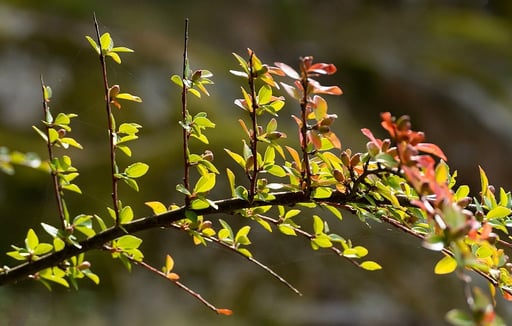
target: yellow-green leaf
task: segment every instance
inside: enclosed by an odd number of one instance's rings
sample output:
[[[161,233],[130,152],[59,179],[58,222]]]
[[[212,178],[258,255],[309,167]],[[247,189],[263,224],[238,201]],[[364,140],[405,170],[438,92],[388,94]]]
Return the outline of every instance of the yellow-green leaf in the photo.
[[[145,205],[151,208],[152,210],[155,215],[163,213],[167,211],[167,209],[165,205],[160,202],[156,201],[147,201],[149,202],[145,202]]]
[[[215,185],[216,179],[216,175],[213,173],[207,173],[209,174],[202,175],[198,181],[197,182],[194,188],[194,193],[202,193],[210,191]]]
[[[373,271],[382,269],[382,266],[379,264],[373,261],[366,261],[362,263],[361,262],[360,267],[366,270]]]
[[[490,210],[486,215],[487,219],[490,219],[503,218],[511,214],[512,210],[509,208],[499,206]]]
[[[100,49],[99,47],[93,39],[89,36],[85,36],[85,37],[93,48],[99,55],[100,53]]]
[[[149,169],[149,165],[144,163],[139,162],[129,165],[124,171],[128,177],[133,178],[137,178],[141,177],[146,174]]]
[[[436,264],[434,270],[435,274],[448,274],[452,272],[456,269],[457,265],[456,261],[453,257],[449,256],[445,256]]]
[[[120,93],[116,95],[116,99],[121,99],[128,100],[140,103],[142,100],[140,97],[133,95],[129,93]]]

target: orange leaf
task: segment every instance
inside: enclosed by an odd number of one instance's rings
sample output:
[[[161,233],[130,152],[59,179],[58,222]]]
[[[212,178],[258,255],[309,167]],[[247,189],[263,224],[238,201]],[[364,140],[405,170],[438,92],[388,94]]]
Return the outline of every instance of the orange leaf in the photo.
[[[503,296],[506,300],[511,301],[512,301],[512,294],[511,294],[508,292],[503,292]]]
[[[229,316],[233,314],[233,311],[229,309],[225,309],[220,308],[216,309],[216,311],[219,315],[220,314],[224,315]]]
[[[307,69],[308,73],[312,72],[314,73],[325,74],[329,75],[334,74],[337,70],[337,69],[334,64],[318,63],[312,65]]]
[[[169,273],[168,275],[167,273],[167,278],[172,281],[177,281],[181,278],[180,277],[178,274],[174,273]]]
[[[444,160],[444,161],[448,161],[444,153],[437,145],[430,143],[418,143],[415,147],[417,150],[430,154],[434,155]]]

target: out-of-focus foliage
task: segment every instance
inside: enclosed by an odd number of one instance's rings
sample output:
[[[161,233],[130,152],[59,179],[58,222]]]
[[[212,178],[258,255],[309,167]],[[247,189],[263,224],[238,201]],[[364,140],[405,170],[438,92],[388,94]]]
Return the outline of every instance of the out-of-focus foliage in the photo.
[[[226,119],[234,113],[232,103],[224,99],[238,97],[238,78],[230,82],[226,67],[233,67],[228,54],[233,51],[240,53],[249,45],[268,61],[295,62],[297,54],[311,53],[343,68],[329,84],[342,84],[346,93],[342,100],[330,102],[329,111],[338,115],[339,134],[344,143],[364,145],[364,141],[357,130],[376,122],[377,112],[409,113],[420,130],[427,130],[430,141],[441,145],[450,158],[450,166],[459,171],[459,180],[475,189],[481,181],[478,178],[463,180],[461,177],[476,176],[476,162],[481,163],[491,179],[510,189],[510,163],[505,154],[510,150],[510,3],[507,1],[448,1],[442,4],[432,1],[321,1],[312,6],[310,1],[229,2],[215,4],[220,16],[205,9],[212,6],[208,2],[190,4],[163,3],[155,1],[132,5],[118,2],[3,2],[0,39],[0,138],[22,152],[36,150],[33,134],[25,127],[39,123],[40,101],[37,91],[41,72],[59,97],[51,105],[60,111],[78,112],[78,118],[73,119],[73,133],[77,139],[97,123],[98,111],[103,109],[97,74],[89,72],[95,61],[89,56],[89,44],[75,41],[76,35],[92,34],[89,23],[94,10],[107,30],[121,43],[137,49],[138,57],[123,58],[123,66],[111,68],[125,89],[138,89],[147,110],[127,110],[127,120],[142,121],[144,137],[133,147],[135,156],[163,174],[149,174],[140,184],[150,198],[166,201],[182,176],[176,172],[180,164],[169,166],[161,158],[169,153],[180,158],[179,150],[174,144],[181,131],[175,124],[179,119],[179,93],[171,94],[168,86],[169,71],[179,71],[182,21],[189,16],[192,22],[191,58],[217,75],[226,74],[215,93],[193,105],[215,108],[214,111],[203,109],[216,122],[217,129],[228,126]],[[237,314],[221,322],[234,324],[249,320],[261,323],[319,323],[345,319],[348,325],[356,321],[382,323],[439,323],[437,318],[445,312],[442,298],[463,308],[465,303],[453,298],[459,284],[444,278],[426,280],[439,256],[432,255],[432,261],[417,262],[418,244],[372,223],[372,232],[380,233],[381,239],[367,237],[369,231],[345,218],[341,227],[346,232],[362,235],[366,247],[380,257],[384,269],[381,276],[352,275],[351,268],[321,254],[303,256],[299,242],[293,250],[278,242],[256,254],[277,251],[279,257],[267,257],[270,265],[293,279],[307,298],[291,298],[288,292],[258,280],[263,275],[220,251],[190,249],[172,257],[181,262],[187,261],[190,271],[179,270],[180,275],[195,274],[194,283],[205,289],[201,292],[217,302],[234,302],[233,298],[247,297],[234,307]],[[0,315],[27,320],[27,323],[49,322],[65,324],[79,315],[85,323],[157,323],[171,315],[199,322],[212,316],[191,300],[178,300],[175,292],[157,284],[148,284],[143,273],[134,270],[129,282],[102,278],[102,284],[107,286],[102,298],[88,292],[72,295],[56,293],[51,295],[60,301],[63,294],[70,303],[70,309],[58,315],[47,315],[52,310],[43,291],[30,294],[38,304],[31,308],[20,310],[16,302],[26,302],[20,288],[1,289]],[[43,216],[54,216],[53,198],[49,195],[47,179],[27,169],[19,168],[16,181],[0,175],[0,200],[4,216],[13,216],[22,205],[27,214],[13,223],[2,217],[2,229],[19,231],[2,235],[1,246],[5,248],[26,236],[26,230]],[[110,177],[99,169],[107,164],[107,148],[96,145],[105,140],[105,133],[102,128],[83,147],[98,148],[94,154],[81,152],[73,158],[82,174],[95,177],[82,178],[80,187],[89,193],[85,207],[82,200],[68,195],[68,205],[107,215],[104,208],[110,200],[105,181]],[[159,258],[169,245],[177,246],[190,240],[171,232],[162,237],[156,235],[144,244]],[[226,132],[209,135],[210,141],[224,142],[229,149],[241,145],[234,140],[244,136],[236,127]],[[138,291],[116,305],[114,313],[105,313],[101,304],[122,293]],[[125,192],[137,215],[148,214],[142,199]],[[222,259],[224,263],[219,269],[206,271],[201,266]],[[227,274],[240,280],[237,286],[225,281]],[[295,132],[293,125],[279,125],[289,135]],[[39,147],[37,156],[45,157],[45,147]],[[157,300],[142,300],[150,292]],[[90,300],[90,305],[77,304],[79,300]],[[417,284],[414,292],[405,283]],[[381,241],[390,243],[390,247],[382,248]],[[250,239],[266,236],[257,232]],[[98,92],[100,95],[90,99],[91,92]],[[293,257],[285,263],[279,257]],[[351,285],[361,284],[357,292]],[[264,317],[258,311],[270,311]]]

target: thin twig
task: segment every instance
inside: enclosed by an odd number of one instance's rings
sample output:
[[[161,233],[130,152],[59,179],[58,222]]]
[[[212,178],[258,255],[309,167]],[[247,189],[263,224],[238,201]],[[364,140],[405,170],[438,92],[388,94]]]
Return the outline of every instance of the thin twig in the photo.
[[[301,133],[301,146],[303,158],[303,165],[301,171],[303,184],[302,189],[308,196],[311,191],[311,173],[309,159],[307,131],[308,133],[309,126],[307,122],[307,110],[309,102],[308,94],[308,90],[309,82],[307,73],[306,68],[302,69],[304,64],[303,60],[305,59],[301,58],[301,83],[303,90],[303,97],[300,102],[301,113],[301,117],[302,125],[299,132]]]
[[[53,145],[50,140],[50,132],[51,126],[45,124],[45,127],[47,139],[47,146],[51,171],[51,175],[53,187],[55,198],[57,204],[58,212],[61,224],[63,230],[65,230],[67,226],[65,213],[64,208],[64,200],[62,196],[62,192],[59,183],[59,173],[53,165],[54,158],[53,149]],[[43,98],[43,104],[44,122],[51,123],[47,119],[50,115],[50,110],[48,104],[49,99],[46,98],[46,86],[44,82],[42,74],[40,77],[41,81],[41,85]]]
[[[206,237],[202,236],[207,240],[215,243],[245,258],[259,267],[263,269],[270,274],[280,282],[285,285],[298,295],[302,297],[302,293],[285,279],[270,268],[252,257],[247,256],[242,253],[232,246],[231,246],[215,237]]]
[[[188,59],[188,30],[189,18],[185,19],[184,44],[183,60],[182,83],[183,83],[182,90],[181,98],[182,106],[182,121],[183,125],[182,128],[183,150],[184,172],[183,180],[185,189],[190,190],[190,170],[189,149],[189,145],[190,131],[185,127],[188,127],[187,122],[188,113],[187,102],[188,87],[186,81],[191,76],[188,76],[190,69]],[[185,195],[185,206],[188,207],[190,206],[190,200],[191,200],[189,195]]]
[[[105,106],[107,115],[108,123],[109,144],[110,152],[111,178],[112,186],[112,191],[111,195],[113,203],[113,209],[115,213],[115,218],[116,226],[119,226],[120,222],[119,213],[118,184],[119,179],[114,175],[119,172],[116,162],[115,143],[116,145],[115,138],[116,136],[114,128],[114,120],[111,107],[110,90],[108,83],[106,62],[104,53],[103,52],[101,44],[101,38],[98,24],[95,13],[93,16],[95,29],[100,50],[99,58],[102,71],[106,106]]]
[[[166,274],[143,261],[138,261],[129,256],[126,256],[130,261],[140,266],[153,273],[158,275],[171,282],[180,288],[199,301],[214,312],[219,313],[219,309],[215,307],[215,306],[205,299],[198,293],[194,291],[179,281],[170,279]]]
[[[257,111],[259,107],[257,100],[256,94],[255,83],[255,75],[253,63],[254,56],[254,52],[251,51],[249,59],[249,72],[248,81],[251,94],[252,105],[251,106],[250,116],[252,125],[252,132],[250,141],[253,167],[252,174],[248,175],[250,180],[249,201],[253,201],[256,195],[257,180],[259,169],[257,157],[258,132],[257,117]]]

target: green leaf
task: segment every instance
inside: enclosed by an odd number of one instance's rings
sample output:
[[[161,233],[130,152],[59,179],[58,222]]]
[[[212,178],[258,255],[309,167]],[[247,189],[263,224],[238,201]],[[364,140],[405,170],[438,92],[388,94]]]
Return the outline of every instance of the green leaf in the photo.
[[[312,242],[312,246],[314,245],[318,247],[319,248],[328,248],[332,247],[332,243],[330,239],[327,235],[322,233],[315,236],[315,238],[312,238],[311,241]],[[313,249],[315,249],[316,250],[314,246]]]
[[[30,250],[35,250],[39,243],[39,240],[36,234],[33,229],[29,229],[28,233],[27,231],[27,236],[25,240],[25,244],[27,249]]]
[[[62,144],[66,144],[74,147],[79,149],[83,149],[82,145],[79,143],[73,138],[68,137],[64,137],[60,139],[60,141]],[[68,147],[63,146],[66,148]]]
[[[257,97],[257,103],[260,105],[266,104],[269,102],[270,102],[272,95],[272,90],[270,86],[265,84],[259,89]]]
[[[324,198],[328,198],[330,197],[332,193],[332,189],[327,187],[318,187],[313,190],[313,198],[320,199]]]
[[[221,224],[223,228],[223,229],[227,230],[228,234],[228,238],[233,239],[234,235],[232,229],[228,223],[222,219],[219,219],[219,221]]]
[[[472,317],[465,312],[457,309],[454,309],[449,311],[446,315],[446,320],[450,323],[455,326],[473,326],[476,324],[475,323]]]
[[[174,75],[170,78],[173,83],[174,83],[178,86],[182,88],[183,87],[183,83],[182,78],[178,75]]]
[[[45,243],[41,243],[35,248],[34,253],[34,254],[39,256],[42,255],[46,254],[53,250],[53,246],[51,244]]]
[[[131,235],[125,235],[115,240],[116,246],[118,248],[120,248],[124,250],[137,249],[143,241],[141,239],[135,236]]]
[[[215,185],[216,179],[216,175],[213,173],[209,173],[201,176],[197,182],[194,188],[194,193],[204,193],[210,191]]]
[[[205,128],[213,128],[215,127],[215,123],[214,123],[206,117],[204,116],[197,116],[193,119],[193,123],[198,126]]]
[[[277,177],[284,177],[288,174],[286,172],[281,166],[277,165],[272,165],[270,168],[266,169],[267,172]]]
[[[186,190],[185,186],[181,184],[177,184],[176,186],[176,190],[186,195],[190,196],[191,194],[191,193],[187,188]]]
[[[251,256],[252,258],[252,254],[248,249],[244,248],[240,248],[236,250],[245,256],[250,258]]]
[[[235,153],[228,149],[224,149],[233,160],[237,163],[243,168],[245,169],[245,167],[246,163],[244,158],[240,155],[236,153]]]
[[[506,217],[510,215],[512,211],[510,208],[502,207],[503,206],[499,206],[492,209],[486,214],[486,218],[489,219],[493,219],[502,218]]]
[[[137,178],[141,177],[146,174],[149,169],[149,165],[144,163],[138,162],[130,165],[126,168],[124,172],[128,177],[133,178]]]
[[[55,268],[48,268],[39,272],[40,277],[46,280],[52,281],[65,287],[69,287],[69,283],[62,277],[66,274],[57,267],[53,267]]]
[[[235,176],[233,172],[228,168],[226,168],[226,174],[228,178],[228,181],[231,192],[231,196],[235,197]]]
[[[101,50],[105,53],[109,51],[113,48],[113,41],[110,35],[111,34],[107,32],[102,35],[101,34],[100,41]]]
[[[296,233],[293,227],[289,224],[279,224],[278,227],[280,232],[286,235],[295,236],[296,236]]]
[[[445,256],[435,265],[434,272],[436,274],[448,274],[452,272],[456,269],[457,265],[457,261],[455,259],[450,256]]]
[[[143,100],[139,97],[128,93],[120,93],[116,95],[116,99],[122,99],[131,101],[141,103],[142,101]],[[115,55],[117,55],[116,53]]]
[[[65,248],[65,243],[62,239],[58,238],[54,238],[53,241],[53,245],[55,252],[59,251]]]
[[[63,189],[74,192],[81,194],[82,193],[80,188],[75,184],[68,184],[66,185],[62,185],[62,189]]]
[[[122,123],[119,127],[118,133],[130,134],[134,134],[138,133],[140,128],[142,128],[142,126],[138,124],[134,123]]]
[[[250,226],[243,226],[237,233],[235,237],[235,243],[242,245],[249,245],[252,243],[251,242],[248,237],[248,234],[250,230]]]
[[[319,216],[315,215],[313,215],[313,228],[315,235],[318,235],[323,233],[324,227],[324,222]]]
[[[382,266],[377,263],[373,261],[366,261],[362,263],[361,262],[360,267],[366,270],[373,271],[382,269]]]
[[[45,223],[41,223],[41,225],[46,232],[51,236],[54,238],[58,237],[59,231],[58,229],[51,225]]]
[[[125,47],[115,47],[110,50],[113,52],[118,52],[129,53],[133,53],[134,51],[135,50]]]
[[[136,191],[138,192],[139,191],[139,187],[137,182],[133,179],[129,178],[123,178],[122,180],[130,187]]]
[[[130,222],[133,218],[134,216],[132,208],[130,206],[126,206],[122,208],[119,214],[120,222],[122,224]]]
[[[461,185],[457,190],[455,194],[455,199],[458,200],[462,199],[468,196],[470,191],[470,190],[469,186],[465,185]]]
[[[100,49],[96,42],[89,36],[85,36],[85,37],[93,48],[97,53],[98,54],[100,54]]]

